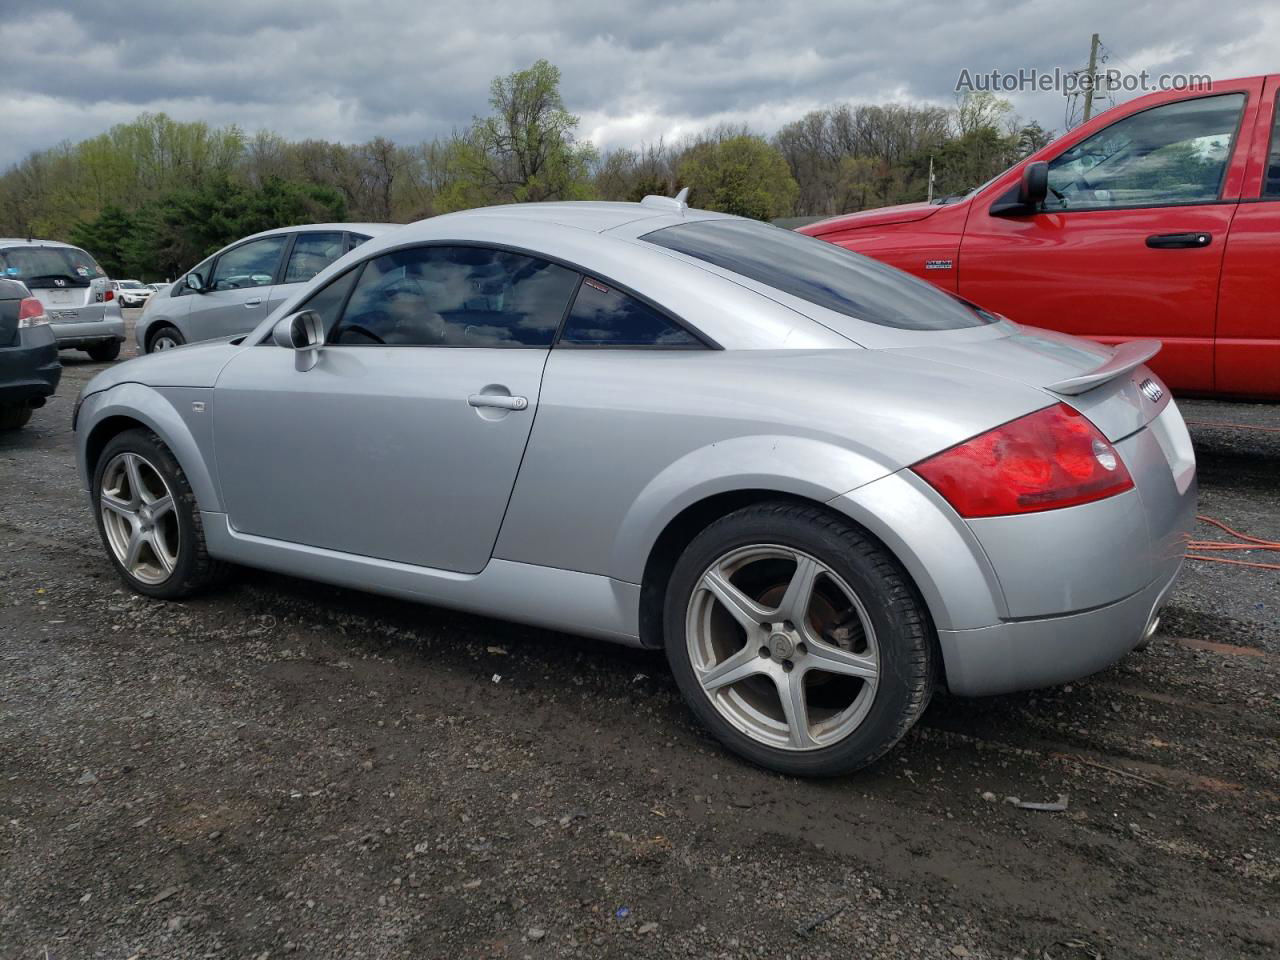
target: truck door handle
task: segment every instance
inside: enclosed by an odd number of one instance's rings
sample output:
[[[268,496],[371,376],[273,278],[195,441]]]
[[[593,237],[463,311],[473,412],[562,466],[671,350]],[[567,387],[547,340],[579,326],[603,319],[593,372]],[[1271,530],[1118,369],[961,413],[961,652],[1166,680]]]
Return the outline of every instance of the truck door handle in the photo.
[[[1146,237],[1146,247],[1158,249],[1191,248],[1199,248],[1206,247],[1211,243],[1212,235],[1206,232],[1185,232],[1154,235]]]
[[[473,407],[481,408],[485,407],[502,409],[512,411],[519,411],[527,409],[528,401],[526,397],[521,396],[479,394],[473,394],[468,397],[468,403]]]
[[[245,301],[244,304],[245,308],[251,308],[262,304],[262,297],[258,297]]]

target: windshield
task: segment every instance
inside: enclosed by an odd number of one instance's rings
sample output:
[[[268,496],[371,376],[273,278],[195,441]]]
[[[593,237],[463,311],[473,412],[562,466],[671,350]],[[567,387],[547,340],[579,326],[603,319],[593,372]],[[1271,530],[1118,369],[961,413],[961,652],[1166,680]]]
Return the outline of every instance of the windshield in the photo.
[[[720,219],[676,225],[648,233],[642,239],[714,265],[844,315],[875,324],[907,330],[945,330],[981,326],[995,321],[996,317],[972,307],[923,280],[830,243],[759,222],[736,219]]]
[[[143,289],[144,287],[140,282],[132,280],[123,280],[119,282],[119,287],[125,289]]]
[[[70,247],[16,246],[0,249],[0,275],[25,282],[29,286],[48,286],[59,280],[74,286],[87,286],[93,278],[106,276],[100,266],[84,251]]]

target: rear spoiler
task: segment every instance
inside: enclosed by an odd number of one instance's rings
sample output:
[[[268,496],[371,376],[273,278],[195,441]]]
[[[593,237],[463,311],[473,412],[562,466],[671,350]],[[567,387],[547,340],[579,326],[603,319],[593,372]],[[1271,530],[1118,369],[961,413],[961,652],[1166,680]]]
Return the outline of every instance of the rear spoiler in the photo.
[[[1104,383],[1130,372],[1156,355],[1163,345],[1159,340],[1135,340],[1118,344],[1111,357],[1098,367],[1090,372],[1067,378],[1047,386],[1048,390],[1061,395],[1073,396],[1084,393]]]

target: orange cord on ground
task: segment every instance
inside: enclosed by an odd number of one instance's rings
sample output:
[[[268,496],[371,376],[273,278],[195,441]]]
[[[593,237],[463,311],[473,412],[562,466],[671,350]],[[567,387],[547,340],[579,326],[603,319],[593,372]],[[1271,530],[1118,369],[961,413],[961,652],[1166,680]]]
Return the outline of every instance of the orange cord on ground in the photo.
[[[1201,551],[1201,553],[1187,552],[1187,559],[1238,565],[1263,569],[1280,570],[1280,563],[1268,563],[1203,555],[1204,552],[1212,552],[1244,550],[1280,551],[1280,542],[1267,540],[1238,532],[1220,521],[1204,515],[1198,515],[1197,520],[1210,524],[1237,538],[1235,542],[1207,540],[1190,540],[1187,546],[1189,551]]]

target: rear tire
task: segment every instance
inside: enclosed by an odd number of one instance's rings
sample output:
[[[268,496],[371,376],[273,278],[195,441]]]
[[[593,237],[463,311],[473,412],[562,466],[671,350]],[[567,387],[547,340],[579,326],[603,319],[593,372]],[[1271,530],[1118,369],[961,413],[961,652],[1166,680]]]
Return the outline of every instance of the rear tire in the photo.
[[[0,430],[11,430],[18,429],[26,425],[32,417],[33,408],[26,404],[0,405]]]
[[[177,328],[167,324],[162,324],[148,334],[147,341],[147,352],[150,353],[180,346],[186,343],[185,339]]]
[[[86,348],[86,352],[92,360],[99,362],[107,362],[115,360],[119,355],[121,347],[120,341],[112,341],[108,343],[96,344],[90,347]]]
[[[225,578],[230,566],[208,556],[198,504],[179,463],[155,434],[142,428],[121,432],[107,443],[94,470],[92,488],[95,519],[106,552],[128,588],[156,599],[174,600],[192,596]]]
[[[677,683],[696,716],[726,747],[754,763],[781,773],[804,776],[835,776],[855,771],[877,760],[901,740],[925,710],[933,690],[934,642],[925,604],[896,560],[853,524],[815,506],[772,501],[741,509],[714,522],[693,540],[676,563],[667,586],[664,616],[666,653]]]

